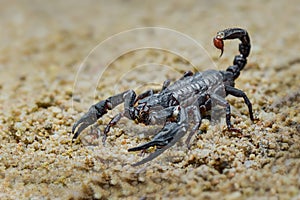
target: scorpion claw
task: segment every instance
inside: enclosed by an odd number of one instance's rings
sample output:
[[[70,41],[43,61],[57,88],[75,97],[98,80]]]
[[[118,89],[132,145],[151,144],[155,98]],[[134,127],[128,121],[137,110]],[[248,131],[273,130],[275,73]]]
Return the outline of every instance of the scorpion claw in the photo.
[[[128,149],[129,152],[136,151],[140,151],[145,150],[151,147],[156,146],[160,146],[158,147],[165,146],[167,143],[167,141],[159,140],[155,140],[157,141],[151,141],[147,143],[143,144],[139,146]]]
[[[79,135],[84,129],[97,121],[98,117],[98,112],[94,106],[92,106],[87,113],[82,116],[73,126],[72,129],[72,133],[74,133],[72,140],[76,139]]]
[[[149,142],[139,146],[128,149],[129,153],[131,151],[136,151],[145,150],[149,148],[155,146],[160,147],[162,148],[157,148],[155,152],[151,153],[149,156],[138,162],[133,164],[132,166],[137,166],[143,164],[152,160],[157,157],[170,147],[172,146],[179,140],[183,137],[186,131],[185,125],[174,123],[170,123],[165,126],[153,139],[153,140]]]

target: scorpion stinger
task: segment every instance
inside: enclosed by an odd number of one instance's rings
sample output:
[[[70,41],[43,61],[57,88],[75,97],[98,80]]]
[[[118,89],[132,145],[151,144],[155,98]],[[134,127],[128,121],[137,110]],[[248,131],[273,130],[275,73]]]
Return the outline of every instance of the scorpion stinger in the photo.
[[[231,120],[231,111],[230,104],[226,101],[225,97],[230,94],[236,97],[242,97],[249,110],[250,120],[254,120],[252,108],[252,104],[244,92],[234,87],[235,81],[240,74],[240,71],[245,67],[249,53],[251,48],[249,35],[246,30],[238,28],[231,28],[218,32],[214,40],[214,45],[223,52],[224,45],[223,40],[240,39],[239,50],[240,54],[234,57],[233,65],[228,67],[225,71],[209,70],[193,74],[192,72],[186,72],[183,76],[173,83],[166,81],[160,91],[149,90],[137,96],[133,90],[129,90],[119,94],[110,97],[93,105],[85,115],[74,124],[72,131],[74,134],[73,139],[76,139],[81,132],[87,127],[95,122],[110,110],[124,102],[124,111],[113,118],[106,127],[104,133],[103,142],[104,142],[111,127],[113,127],[123,116],[135,121],[146,125],[159,124],[163,122],[164,126],[149,142],[136,147],[130,148],[129,151],[143,151],[151,147],[156,147],[156,150],[144,159],[132,165],[138,166],[154,159],[181,139],[189,129],[189,113],[193,113],[194,125],[191,129],[186,141],[188,147],[192,137],[200,127],[202,119],[208,117],[210,111],[213,111],[215,106],[220,106],[225,108],[225,114],[226,124],[229,131],[240,131],[232,127]]]

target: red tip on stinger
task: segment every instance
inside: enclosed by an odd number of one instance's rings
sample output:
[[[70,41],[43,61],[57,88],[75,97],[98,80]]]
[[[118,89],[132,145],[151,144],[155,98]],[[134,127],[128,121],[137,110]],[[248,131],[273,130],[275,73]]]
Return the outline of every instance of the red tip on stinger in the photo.
[[[220,58],[222,56],[224,48],[224,43],[222,39],[215,37],[214,37],[213,41],[214,45],[216,48],[221,50]]]

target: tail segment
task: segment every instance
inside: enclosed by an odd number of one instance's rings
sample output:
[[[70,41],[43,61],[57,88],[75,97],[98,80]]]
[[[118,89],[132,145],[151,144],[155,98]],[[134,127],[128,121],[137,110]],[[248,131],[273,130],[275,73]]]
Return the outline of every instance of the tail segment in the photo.
[[[233,65],[228,67],[226,71],[231,72],[233,75],[234,79],[235,79],[239,76],[240,72],[244,67],[247,63],[247,57],[249,56],[251,47],[250,40],[250,38],[246,30],[239,28],[229,28],[218,32],[216,38],[215,36],[213,40],[215,47],[221,50],[221,56],[223,53],[224,45],[223,40],[227,40],[238,39],[242,42],[239,45],[239,49],[240,55],[236,55],[233,62]]]

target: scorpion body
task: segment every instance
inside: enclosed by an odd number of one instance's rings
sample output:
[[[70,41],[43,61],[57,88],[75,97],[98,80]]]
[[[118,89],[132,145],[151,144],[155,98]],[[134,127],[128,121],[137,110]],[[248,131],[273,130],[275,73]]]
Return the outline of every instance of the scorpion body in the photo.
[[[92,106],[86,114],[74,124],[72,131],[74,134],[73,139],[76,139],[81,132],[87,127],[95,122],[110,110],[124,102],[124,111],[114,116],[104,130],[103,143],[105,142],[107,135],[111,127],[115,125],[122,117],[126,117],[139,123],[143,123],[147,125],[156,124],[162,124],[164,125],[160,132],[156,134],[150,142],[128,149],[128,151],[142,151],[154,146],[159,147],[147,157],[132,165],[135,166],[143,164],[155,158],[172,146],[185,135],[188,129],[190,132],[186,140],[186,144],[189,145],[190,139],[199,128],[202,120],[212,108],[212,102],[225,108],[226,123],[228,130],[235,131],[240,131],[232,127],[230,120],[231,115],[230,106],[224,97],[230,94],[237,97],[242,97],[248,107],[250,119],[254,121],[251,103],[244,92],[234,87],[234,82],[247,62],[247,58],[250,52],[251,45],[249,36],[246,30],[238,28],[231,28],[218,32],[213,41],[215,46],[221,50],[221,55],[223,54],[224,40],[240,39],[239,50],[240,54],[234,57],[233,65],[228,67],[225,71],[210,70],[193,74],[191,71],[186,72],[180,79],[171,84],[168,80],[163,83],[163,88],[159,91],[149,90],[137,96],[133,90],[129,90],[101,101]],[[194,124],[190,131],[189,129],[189,120],[190,116],[188,113],[192,113]],[[224,96],[220,94],[225,91]]]

